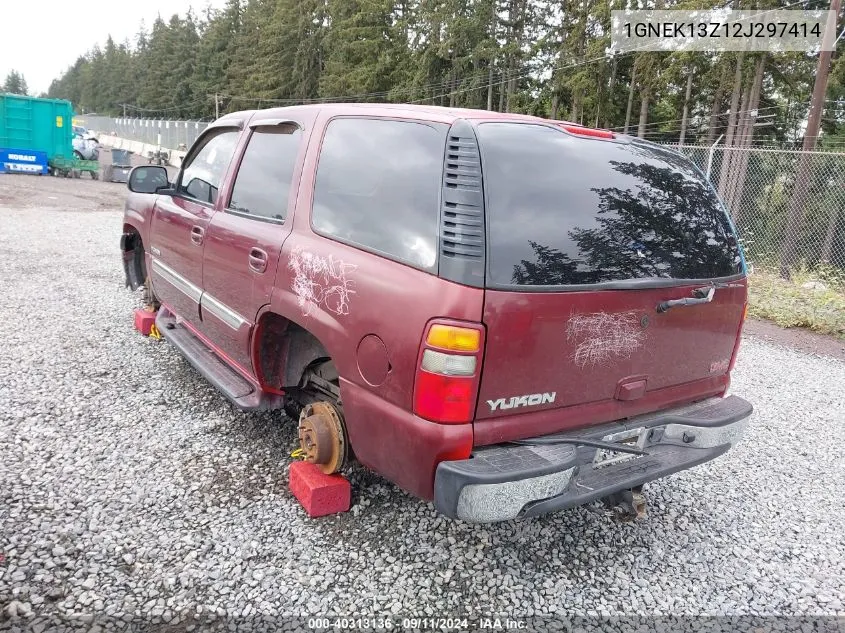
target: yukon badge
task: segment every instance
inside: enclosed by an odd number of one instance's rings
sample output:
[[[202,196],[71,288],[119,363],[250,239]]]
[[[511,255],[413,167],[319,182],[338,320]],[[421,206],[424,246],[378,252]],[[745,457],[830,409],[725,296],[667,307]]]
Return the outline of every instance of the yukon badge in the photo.
[[[492,411],[510,409],[518,407],[532,406],[555,402],[556,392],[549,393],[541,393],[512,397],[508,399],[504,398],[500,398],[496,400],[488,400],[487,402]]]

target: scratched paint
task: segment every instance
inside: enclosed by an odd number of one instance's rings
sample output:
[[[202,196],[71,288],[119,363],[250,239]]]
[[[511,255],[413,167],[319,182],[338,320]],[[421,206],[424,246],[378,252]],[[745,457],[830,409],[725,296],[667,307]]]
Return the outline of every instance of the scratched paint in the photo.
[[[572,314],[567,323],[567,340],[576,345],[571,357],[574,363],[581,367],[603,364],[622,358],[628,358],[643,345],[645,334],[640,325],[640,318],[634,310],[616,313],[601,312],[586,314]]]
[[[340,316],[349,314],[350,295],[355,294],[354,281],[348,276],[358,267],[330,255],[326,257],[296,247],[291,253],[287,267],[293,273],[291,284],[299,306],[304,316],[308,316],[316,309],[321,308]]]

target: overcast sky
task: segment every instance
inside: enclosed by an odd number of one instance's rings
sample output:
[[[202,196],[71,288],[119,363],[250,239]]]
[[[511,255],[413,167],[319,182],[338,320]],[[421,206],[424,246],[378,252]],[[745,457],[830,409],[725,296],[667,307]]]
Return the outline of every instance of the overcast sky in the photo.
[[[184,14],[191,6],[198,15],[208,6],[222,7],[226,0],[87,0],[77,3],[70,3],[65,0],[0,0],[0,85],[12,68],[24,74],[31,95],[46,92],[51,82],[95,44],[102,46],[110,33],[115,42],[121,42],[127,37],[134,41],[142,19],[148,31],[159,13],[166,20],[174,13]]]

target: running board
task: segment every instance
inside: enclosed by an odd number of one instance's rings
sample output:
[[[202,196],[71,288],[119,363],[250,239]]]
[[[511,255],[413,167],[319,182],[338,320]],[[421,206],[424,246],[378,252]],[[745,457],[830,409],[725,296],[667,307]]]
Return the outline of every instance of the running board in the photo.
[[[231,367],[189,329],[179,322],[175,316],[163,307],[158,312],[155,325],[159,331],[185,358],[193,367],[239,409],[247,411],[281,409],[283,405],[283,396],[265,393]]]

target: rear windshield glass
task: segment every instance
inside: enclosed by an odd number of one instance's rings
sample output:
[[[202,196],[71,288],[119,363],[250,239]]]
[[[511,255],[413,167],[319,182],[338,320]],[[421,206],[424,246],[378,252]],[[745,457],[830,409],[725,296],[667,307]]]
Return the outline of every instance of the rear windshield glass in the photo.
[[[559,285],[588,284],[647,278],[700,279],[729,276],[743,271],[739,248],[726,215],[712,189],[690,162],[671,151],[634,144],[574,137],[562,131],[538,125],[505,123],[486,123],[478,126],[487,207],[489,282],[495,285]]]

